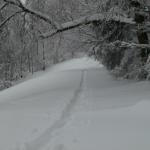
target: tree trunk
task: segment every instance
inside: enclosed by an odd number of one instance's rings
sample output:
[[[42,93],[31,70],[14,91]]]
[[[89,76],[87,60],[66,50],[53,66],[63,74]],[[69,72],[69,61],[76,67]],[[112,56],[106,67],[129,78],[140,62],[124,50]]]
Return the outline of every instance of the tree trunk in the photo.
[[[43,69],[42,67],[43,71],[46,69],[45,60],[45,44],[43,40]]]
[[[144,31],[140,29],[137,31],[137,35],[139,44],[149,44],[148,34]],[[136,12],[135,15],[135,20],[138,25],[139,26],[143,24],[146,20],[146,16],[143,12],[143,14]],[[146,62],[149,54],[150,52],[150,50],[147,48],[142,48],[141,51],[141,58],[143,62]]]

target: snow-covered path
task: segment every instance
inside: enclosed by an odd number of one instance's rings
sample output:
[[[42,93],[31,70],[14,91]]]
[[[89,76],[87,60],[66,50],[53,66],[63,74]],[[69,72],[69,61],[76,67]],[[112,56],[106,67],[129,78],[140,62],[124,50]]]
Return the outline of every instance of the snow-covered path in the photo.
[[[117,81],[110,76],[103,66],[91,59],[86,57],[83,58],[75,59],[57,65],[52,68],[41,75],[15,86],[0,93],[0,150],[95,150],[99,149],[108,150],[149,150],[150,148],[150,98],[150,82]]]

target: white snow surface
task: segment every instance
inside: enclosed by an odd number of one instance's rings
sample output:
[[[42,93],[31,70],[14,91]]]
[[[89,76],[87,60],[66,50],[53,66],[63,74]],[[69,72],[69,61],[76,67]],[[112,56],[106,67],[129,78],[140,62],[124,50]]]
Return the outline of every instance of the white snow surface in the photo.
[[[0,92],[0,150],[149,150],[150,148],[150,82],[139,82],[116,80],[110,75],[101,64],[90,58],[85,57],[83,58],[73,59],[57,65],[36,77],[34,78],[19,84],[9,89]]]

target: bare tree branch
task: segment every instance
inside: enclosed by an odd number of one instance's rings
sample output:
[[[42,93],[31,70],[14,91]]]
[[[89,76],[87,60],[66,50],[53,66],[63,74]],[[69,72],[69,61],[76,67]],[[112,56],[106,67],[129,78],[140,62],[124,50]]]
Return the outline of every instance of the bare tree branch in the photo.
[[[0,28],[4,26],[9,20],[18,14],[22,13],[24,11],[20,10],[22,11],[18,11],[14,13],[3,21],[0,25]]]
[[[8,4],[9,3],[5,3],[0,7],[0,11],[2,11]]]
[[[101,14],[95,14],[91,16],[82,17],[76,20],[65,23],[61,25],[61,28],[53,30],[51,32],[43,34],[43,35],[40,36],[43,38],[48,38],[53,36],[58,33],[73,29],[80,26],[90,24],[97,21],[112,21],[110,20],[114,21],[127,24],[134,25],[136,24],[133,20],[132,18],[127,18],[119,16],[110,17],[106,18],[105,15]]]

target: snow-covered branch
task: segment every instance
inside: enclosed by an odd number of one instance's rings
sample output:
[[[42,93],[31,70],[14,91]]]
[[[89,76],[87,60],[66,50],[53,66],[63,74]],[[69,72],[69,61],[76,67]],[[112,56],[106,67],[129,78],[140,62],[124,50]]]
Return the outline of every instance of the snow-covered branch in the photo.
[[[107,44],[110,46],[115,46],[127,48],[125,47],[135,48],[133,47],[140,48],[149,48],[150,50],[150,44],[144,44],[130,43],[122,41],[117,41]]]
[[[40,18],[41,19],[50,24],[55,28],[53,29],[57,29],[60,28],[59,24],[57,23],[49,17],[49,16],[38,11],[32,10],[34,9],[29,8],[23,4],[20,0],[4,0],[5,2],[16,6],[22,9],[23,11],[33,15]]]
[[[107,17],[105,16],[107,15],[101,14],[94,14],[94,15],[82,17],[73,21],[67,22],[68,23],[63,23],[60,28],[53,30],[48,33],[46,33],[40,36],[43,38],[48,38],[53,36],[58,33],[66,31],[80,26],[85,25],[92,23],[96,21],[112,21],[110,20],[114,21],[127,24],[135,25],[135,23],[132,18],[127,18],[119,16]]]
[[[136,24],[133,20],[132,18],[128,18],[120,16],[107,16],[104,14],[96,14],[88,16],[82,17],[78,19],[61,24],[61,25],[56,22],[47,15],[42,13],[38,11],[32,10],[34,9],[29,8],[20,1],[22,0],[5,0],[3,1],[9,4],[14,5],[21,9],[23,11],[31,14],[38,17],[48,23],[52,25],[53,29],[48,33],[42,34],[41,37],[43,38],[47,38],[51,37],[56,34],[59,33],[69,30],[80,26],[85,25],[92,23],[96,21],[114,21],[122,23],[134,25]]]

